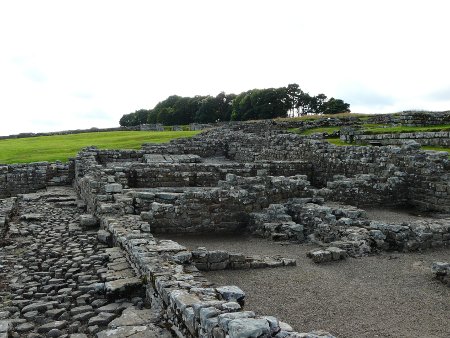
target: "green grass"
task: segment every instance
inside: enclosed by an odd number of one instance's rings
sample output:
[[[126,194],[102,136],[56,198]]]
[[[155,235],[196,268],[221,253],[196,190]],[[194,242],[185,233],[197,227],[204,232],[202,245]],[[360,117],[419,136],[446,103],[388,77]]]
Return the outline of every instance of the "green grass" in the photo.
[[[44,161],[48,161],[52,162],[57,160],[65,162],[71,157],[75,156],[81,148],[88,146],[96,146],[101,149],[139,149],[143,143],[162,143],[167,142],[173,139],[194,136],[201,131],[165,131],[161,132],[147,131],[117,131],[115,132],[97,132],[66,135],[45,136],[26,138],[0,140],[0,163],[23,163]]]
[[[342,141],[340,138],[327,138],[325,140],[332,144],[339,146],[367,146],[363,144],[353,144]]]
[[[326,133],[330,134],[336,131],[340,130],[340,127],[333,126],[331,127],[320,127],[308,129],[301,132],[298,131],[298,128],[292,128],[288,129],[288,131],[300,134],[301,135],[310,135],[316,133]]]

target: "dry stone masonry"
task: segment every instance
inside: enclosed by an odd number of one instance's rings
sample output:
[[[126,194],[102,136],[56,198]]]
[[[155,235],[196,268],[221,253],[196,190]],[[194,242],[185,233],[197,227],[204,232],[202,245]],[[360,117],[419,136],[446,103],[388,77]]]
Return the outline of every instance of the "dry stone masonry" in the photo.
[[[450,246],[450,220],[445,213],[450,211],[449,156],[438,152],[421,151],[416,144],[381,147],[338,147],[321,140],[316,140],[285,132],[286,122],[258,122],[229,124],[210,129],[190,139],[179,139],[163,145],[146,144],[139,150],[100,150],[93,147],[85,148],[67,164],[45,162],[26,165],[0,166],[0,229],[2,233],[1,276],[8,283],[1,284],[0,337],[210,337],[214,338],[277,337],[333,337],[324,331],[301,333],[269,314],[258,314],[245,307],[246,294],[237,285],[217,286],[210,283],[201,272],[211,270],[290,267],[296,262],[289,257],[262,257],[205,248],[189,249],[172,240],[157,238],[162,233],[250,234],[293,245],[312,242],[317,248],[308,253],[313,262],[321,263],[374,254],[380,251],[414,251]],[[422,210],[442,213],[439,218],[395,223],[372,221],[360,207],[369,206],[412,206]],[[437,278],[448,284],[448,264],[440,262],[432,266]],[[348,125],[351,121],[326,119],[314,123]]]

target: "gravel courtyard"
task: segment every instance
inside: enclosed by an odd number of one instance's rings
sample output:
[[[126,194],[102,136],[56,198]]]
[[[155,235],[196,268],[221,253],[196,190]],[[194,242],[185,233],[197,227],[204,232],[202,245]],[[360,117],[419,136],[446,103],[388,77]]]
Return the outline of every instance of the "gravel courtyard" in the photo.
[[[310,244],[302,245],[283,245],[266,240],[248,237],[204,236],[188,237],[184,235],[169,237],[192,249],[202,245],[210,250],[219,249],[248,254],[271,255],[279,255],[297,260],[297,266],[271,269],[229,270],[204,273],[209,280],[219,285],[238,285],[247,293],[246,308],[261,314],[273,315],[293,326],[297,330],[307,332],[316,329],[324,329],[341,338],[348,337],[448,337],[450,333],[450,289],[434,279],[430,269],[432,261],[448,261],[450,257],[450,248],[429,250],[421,253],[383,253],[378,255],[318,265],[306,257],[306,252],[316,247]]]

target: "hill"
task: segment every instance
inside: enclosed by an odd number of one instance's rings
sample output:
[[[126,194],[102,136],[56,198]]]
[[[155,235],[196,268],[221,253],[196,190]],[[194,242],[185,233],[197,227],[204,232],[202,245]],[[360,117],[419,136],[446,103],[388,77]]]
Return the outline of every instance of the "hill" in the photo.
[[[163,143],[174,139],[193,136],[201,131],[165,131],[161,132],[147,131],[116,131],[114,132],[97,132],[63,135],[45,136],[15,139],[10,139],[0,140],[0,162],[5,164],[34,162],[45,161],[61,161],[66,162],[70,157],[74,157],[83,147],[92,146],[96,146],[101,149],[139,149],[143,143]]]

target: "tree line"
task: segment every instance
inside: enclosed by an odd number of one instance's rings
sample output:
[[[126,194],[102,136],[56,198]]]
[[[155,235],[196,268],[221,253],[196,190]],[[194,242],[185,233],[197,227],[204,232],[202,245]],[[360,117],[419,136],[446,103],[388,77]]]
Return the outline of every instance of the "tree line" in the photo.
[[[161,123],[165,125],[183,125],[193,123],[209,123],[221,121],[238,121],[262,119],[269,119],[279,117],[291,117],[318,114],[334,114],[346,112],[350,112],[350,105],[341,99],[329,98],[324,94],[313,96],[301,90],[298,84],[290,84],[286,87],[250,90],[236,95],[222,92],[215,96],[205,96],[183,97],[176,95],[171,96],[160,102],[152,109],[141,109],[131,113],[123,115],[120,121],[120,126],[134,126],[147,123]]]

